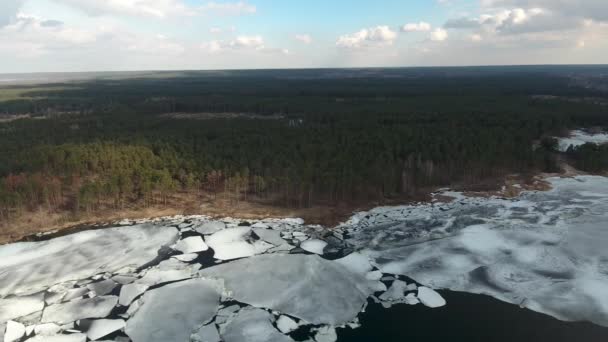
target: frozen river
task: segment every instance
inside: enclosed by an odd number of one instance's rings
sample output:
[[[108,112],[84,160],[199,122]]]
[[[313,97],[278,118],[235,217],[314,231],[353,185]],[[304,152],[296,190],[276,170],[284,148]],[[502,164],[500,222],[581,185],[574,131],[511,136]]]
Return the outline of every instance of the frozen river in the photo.
[[[349,221],[331,230],[305,224],[299,219],[245,221],[229,218],[214,221],[202,216],[119,223],[122,227],[87,231],[43,241],[0,246],[0,341],[132,341],[136,342],[173,341],[353,341],[456,338],[472,340],[559,340],[608,341],[608,177],[582,177],[565,179],[549,179],[554,189],[546,192],[527,192],[514,199],[465,197],[457,193],[442,193],[456,198],[451,202],[380,208],[354,215]]]

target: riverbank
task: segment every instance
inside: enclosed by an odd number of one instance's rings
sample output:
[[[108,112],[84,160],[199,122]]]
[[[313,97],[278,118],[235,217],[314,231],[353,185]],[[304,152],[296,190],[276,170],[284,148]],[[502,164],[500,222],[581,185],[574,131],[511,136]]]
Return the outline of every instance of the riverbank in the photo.
[[[69,211],[55,212],[44,209],[24,213],[4,225],[0,225],[0,244],[20,241],[30,236],[67,231],[77,231],[80,227],[106,225],[125,219],[129,220],[150,219],[179,215],[204,215],[214,218],[233,217],[248,220],[257,220],[267,218],[301,218],[308,224],[320,225],[326,227],[333,227],[345,221],[356,212],[369,210],[375,207],[427,203],[433,199],[437,201],[450,201],[451,199],[442,195],[432,196],[440,189],[436,188],[428,188],[413,196],[389,198],[380,201],[360,202],[342,202],[338,204],[325,203],[306,208],[293,208],[276,205],[271,200],[250,197],[246,200],[241,199],[237,201],[228,194],[204,195],[182,192],[170,196],[165,205],[144,206],[133,204],[120,208],[103,208],[89,212],[82,212],[76,215]],[[556,176],[556,174],[541,174],[539,175],[511,175],[501,178],[486,179],[475,184],[456,184],[449,188],[474,197],[487,197],[494,196],[510,198],[518,196],[522,191],[541,190],[551,189],[544,178]],[[570,177],[582,174],[568,166],[560,176]]]

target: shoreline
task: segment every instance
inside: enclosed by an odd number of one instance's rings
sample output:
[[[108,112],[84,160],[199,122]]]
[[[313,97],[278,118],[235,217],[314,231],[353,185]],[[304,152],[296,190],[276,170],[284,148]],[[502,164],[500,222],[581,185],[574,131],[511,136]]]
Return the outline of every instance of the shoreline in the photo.
[[[308,208],[286,208],[253,200],[242,201],[235,205],[228,204],[230,200],[215,197],[194,198],[180,197],[181,202],[161,207],[131,208],[112,210],[105,210],[82,219],[63,223],[46,224],[55,217],[60,217],[61,213],[51,213],[40,211],[29,213],[35,226],[27,226],[28,222],[22,222],[5,232],[4,227],[0,227],[0,245],[18,242],[47,240],[51,238],[68,235],[82,231],[120,226],[119,221],[148,221],[181,216],[205,216],[212,219],[233,218],[244,220],[299,218],[303,219],[307,225],[320,225],[327,229],[335,228],[359,212],[364,212],[379,207],[399,206],[452,201],[454,198],[441,193],[445,191],[459,192],[468,197],[494,197],[515,198],[525,191],[546,191],[552,189],[544,179],[552,177],[562,177],[567,178],[585,174],[567,165],[563,165],[563,170],[560,174],[510,175],[485,181],[475,185],[465,185],[459,184],[449,187],[427,189],[424,193],[412,198],[399,198],[374,201],[364,204],[345,203],[338,205],[318,205]]]

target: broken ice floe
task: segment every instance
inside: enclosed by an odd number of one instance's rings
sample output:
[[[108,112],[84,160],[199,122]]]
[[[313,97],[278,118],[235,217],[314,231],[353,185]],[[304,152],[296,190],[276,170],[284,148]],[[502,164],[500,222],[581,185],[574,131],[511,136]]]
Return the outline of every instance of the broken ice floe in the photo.
[[[61,237],[52,240],[40,242],[26,242],[0,246],[0,297],[12,294],[31,293],[45,289],[51,285],[71,280],[85,279],[101,272],[112,272],[126,266],[132,266],[136,268],[149,262],[156,258],[160,247],[171,244],[177,240],[178,234],[176,229],[163,227],[142,225],[125,228],[117,228],[89,231]]]
[[[53,323],[64,324],[73,322],[80,319],[91,318],[102,318],[107,317],[116,305],[118,301],[117,296],[104,296],[85,299],[78,299],[68,302],[49,306],[44,309],[41,323]]]
[[[272,309],[306,321],[315,324],[341,325],[354,319],[361,310],[371,292],[363,276],[350,272],[336,262],[328,261],[314,255],[260,255],[205,269],[199,273],[202,277],[222,280],[231,297],[241,302],[255,306]]]
[[[229,323],[225,328],[222,334],[222,338],[226,342],[294,342],[294,340],[278,331],[272,324],[272,315],[261,309],[248,308],[240,311],[236,318]]]
[[[549,179],[555,189],[548,192],[526,192],[512,200],[496,198],[471,198],[452,192],[453,202],[382,208],[356,214],[346,223],[330,232],[318,226],[304,226],[300,220],[273,219],[247,222],[230,218],[214,221],[206,217],[175,217],[148,221],[129,221],[137,226],[78,233],[66,240],[59,238],[42,242],[8,245],[0,249],[0,275],[0,306],[0,328],[12,320],[11,334],[19,335],[23,325],[29,341],[84,341],[112,333],[114,341],[151,341],[158,335],[160,341],[175,333],[185,341],[243,341],[241,330],[258,324],[260,328],[253,338],[292,342],[292,334],[308,331],[310,341],[334,341],[341,326],[358,327],[357,317],[370,298],[386,307],[397,304],[441,306],[446,303],[433,288],[482,293],[566,320],[587,320],[607,326],[606,282],[608,231],[608,180],[600,177],[578,177],[574,179]],[[30,271],[49,264],[51,274],[32,275],[19,271],[19,266]],[[181,315],[194,311],[197,318],[183,319]],[[25,278],[23,284],[4,274]],[[65,262],[66,270],[56,266],[53,262]],[[306,250],[323,256],[299,254]],[[409,277],[423,285],[419,287],[403,276]],[[39,257],[34,252],[38,247],[43,251]]]
[[[608,286],[608,251],[605,247],[608,243],[608,177],[581,176],[574,178],[549,178],[553,189],[545,192],[526,192],[514,199],[464,197],[459,200],[448,203],[382,208],[357,214],[346,224],[350,230],[348,241],[376,262],[383,273],[405,275],[429,287],[484,294],[565,320],[577,321],[584,320],[608,327],[608,296],[605,290]]]
[[[126,333],[134,342],[144,342],[189,341],[191,334],[199,330],[201,326],[210,320],[215,316],[219,305],[220,295],[217,284],[213,281],[202,279],[192,279],[168,285],[146,292],[140,300],[139,309],[127,322]]]

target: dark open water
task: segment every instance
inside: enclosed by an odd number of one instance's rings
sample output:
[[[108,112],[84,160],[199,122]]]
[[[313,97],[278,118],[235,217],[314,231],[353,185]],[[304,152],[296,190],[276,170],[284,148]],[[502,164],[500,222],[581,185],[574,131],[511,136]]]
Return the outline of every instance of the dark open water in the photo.
[[[590,323],[576,322],[563,322],[546,315],[541,314],[506,303],[487,296],[447,291],[439,291],[447,301],[447,306],[435,309],[429,309],[421,304],[413,306],[403,304],[387,309],[371,301],[365,313],[360,315],[361,327],[354,330],[347,328],[338,330],[339,342],[377,342],[393,341],[398,342],[437,341],[452,342],[456,341],[479,342],[491,342],[495,341],[516,342],[528,341],[541,342],[608,342],[608,329]]]

